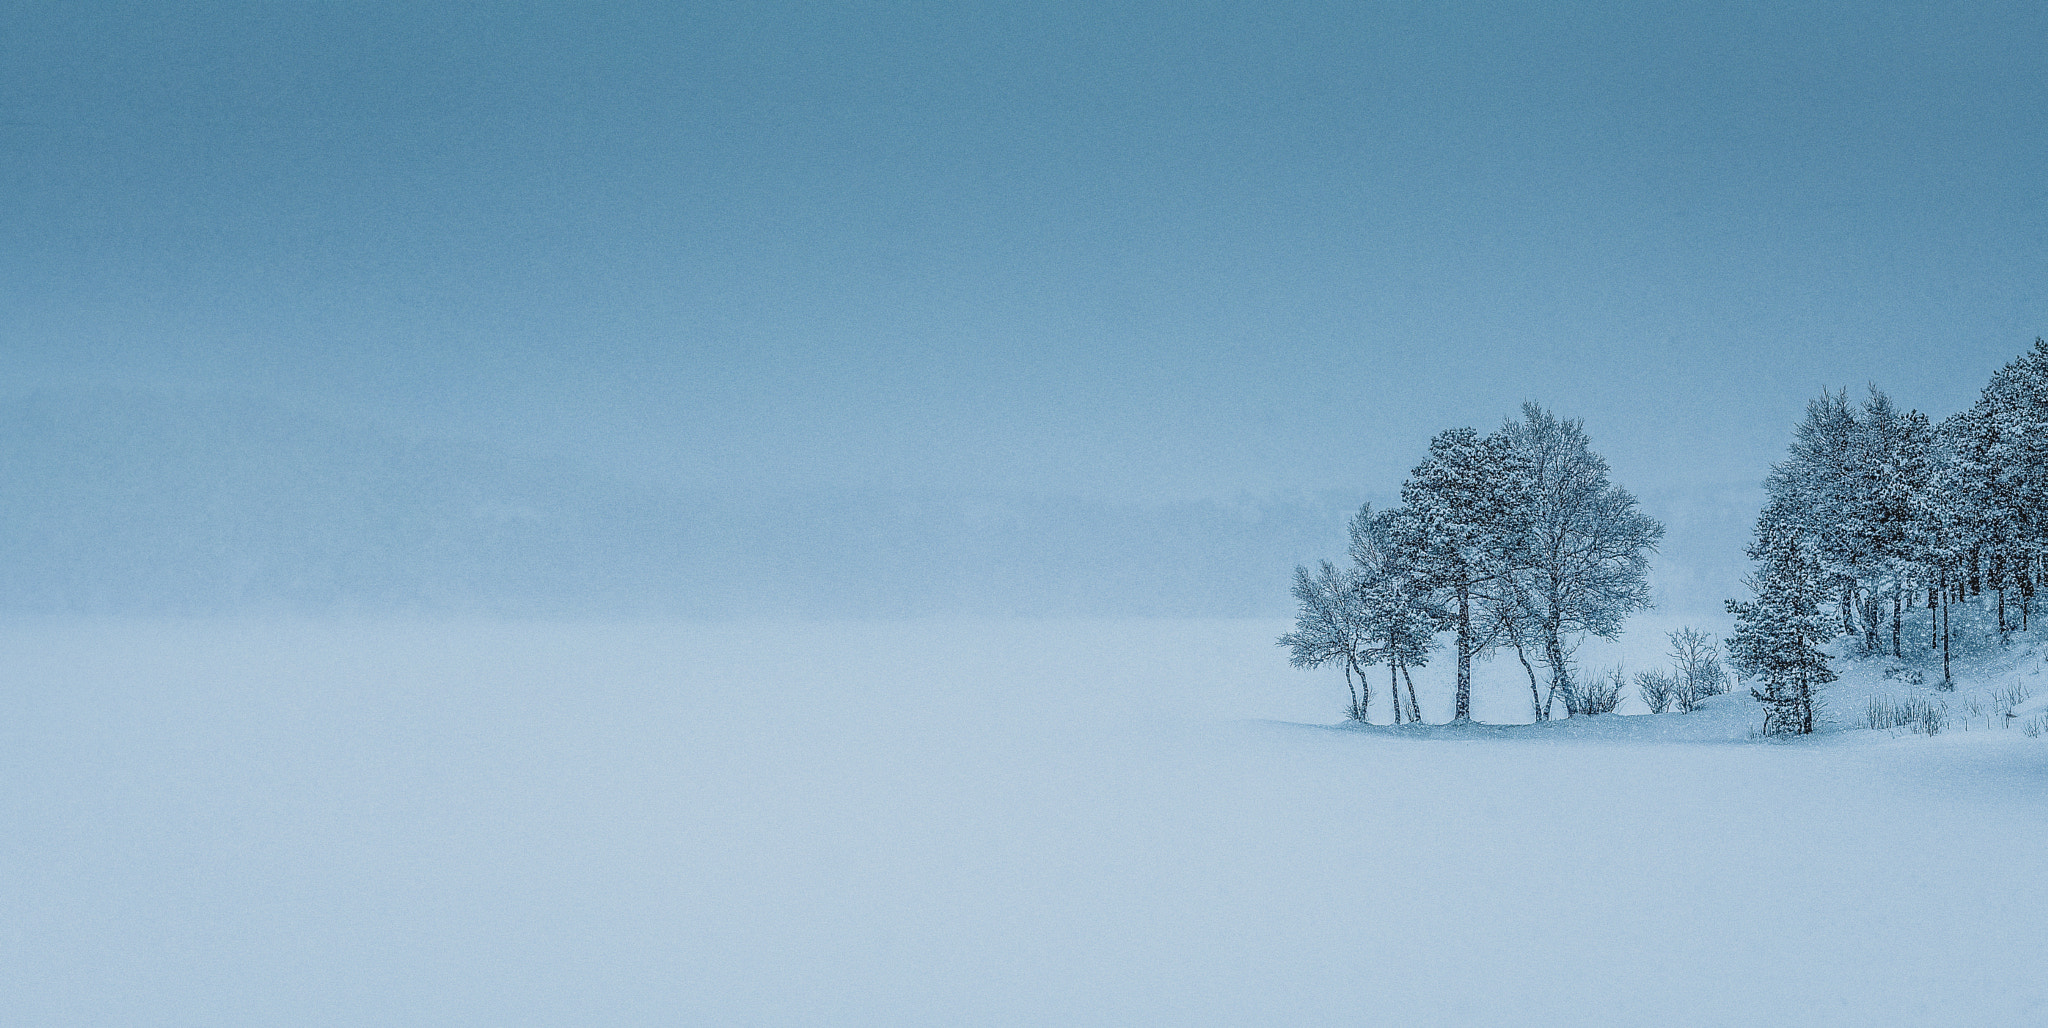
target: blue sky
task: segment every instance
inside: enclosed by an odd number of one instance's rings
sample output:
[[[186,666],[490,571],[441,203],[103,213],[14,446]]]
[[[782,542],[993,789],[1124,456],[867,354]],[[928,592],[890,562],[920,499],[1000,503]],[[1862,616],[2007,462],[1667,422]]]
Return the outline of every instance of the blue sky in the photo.
[[[1863,4],[731,4],[628,5],[9,5],[0,33],[0,367],[15,388],[114,384],[239,392],[538,453],[580,454],[646,480],[723,490],[842,487],[1080,495],[1128,502],[1338,488],[1387,495],[1436,429],[1495,422],[1529,398],[1582,418],[1625,482],[1652,494],[1704,479],[1752,483],[1780,450],[1801,403],[1824,386],[1881,381],[1905,403],[1945,414],[2048,325],[2048,80],[2037,63],[2048,10],[2029,4],[1886,8]]]

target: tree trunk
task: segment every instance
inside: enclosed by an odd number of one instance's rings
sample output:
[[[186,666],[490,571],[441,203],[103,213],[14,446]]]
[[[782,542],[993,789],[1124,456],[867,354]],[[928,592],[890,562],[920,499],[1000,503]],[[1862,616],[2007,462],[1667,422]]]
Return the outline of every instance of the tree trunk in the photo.
[[[1901,638],[1901,626],[1903,601],[1900,589],[1895,586],[1894,593],[1894,606],[1892,622],[1892,637],[1893,649],[1895,658],[1902,657]]]
[[[2035,589],[2033,569],[2030,564],[2022,573],[2020,584],[2021,592],[2021,631],[2029,631],[2030,608]]]
[[[1846,635],[1854,635],[1856,631],[1854,620],[1854,599],[1856,588],[1853,582],[1843,588],[1840,606],[1843,627],[1842,632]]]
[[[1950,617],[1949,604],[1945,602],[1941,608],[1943,671],[1943,680],[1941,686],[1942,691],[1952,691],[1954,687],[1951,672]]]
[[[1470,721],[1471,649],[1471,607],[1469,586],[1461,583],[1458,589],[1459,610],[1458,615],[1456,690],[1453,723]]]
[[[1938,649],[1940,645],[1940,634],[1938,620],[1938,592],[1936,587],[1930,586],[1927,606],[1929,611],[1930,619],[1930,649]]]
[[[1542,696],[1533,667],[1527,658],[1519,638],[1515,638],[1513,642],[1518,658],[1523,665],[1529,679],[1532,695],[1532,716],[1535,721],[1546,720]]]
[[[1359,690],[1353,686],[1353,667],[1351,662],[1347,660],[1343,670],[1346,678],[1347,688],[1351,697],[1350,714],[1353,720],[1366,721],[1365,708],[1361,705],[1359,697]]]
[[[1390,685],[1390,697],[1392,701],[1392,724],[1399,725],[1403,722],[1401,701],[1399,690],[1399,662],[1389,659]]]
[[[1404,664],[1402,670],[1402,675],[1407,685],[1410,722],[1419,722],[1423,720],[1419,710],[1412,674]]]
[[[1556,695],[1568,685],[1568,672],[1559,634],[1555,626],[1546,624],[1544,628],[1544,639],[1546,660],[1551,668],[1551,683],[1549,692],[1544,701],[1544,719],[1549,720]]]

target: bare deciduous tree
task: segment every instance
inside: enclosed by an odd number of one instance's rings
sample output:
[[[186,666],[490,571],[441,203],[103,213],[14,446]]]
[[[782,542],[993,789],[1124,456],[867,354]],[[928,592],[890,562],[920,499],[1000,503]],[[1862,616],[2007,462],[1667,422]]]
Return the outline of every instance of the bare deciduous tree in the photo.
[[[1607,462],[1593,451],[1580,421],[1560,419],[1536,403],[1526,403],[1521,421],[1508,421],[1501,431],[1525,462],[1534,492],[1517,582],[1518,600],[1528,606],[1527,619],[1543,649],[1543,660],[1550,672],[1550,691],[1538,716],[1548,718],[1551,700],[1571,682],[1571,657],[1579,637],[1617,638],[1626,617],[1649,606],[1648,562],[1664,532],[1662,524],[1638,510],[1635,496],[1610,482]]]
[[[1357,574],[1324,560],[1315,572],[1297,566],[1293,594],[1299,603],[1295,631],[1283,635],[1277,642],[1289,648],[1291,665],[1309,670],[1335,662],[1342,670],[1351,696],[1347,717],[1361,722],[1368,721],[1370,694],[1366,688],[1364,654],[1367,631]]]

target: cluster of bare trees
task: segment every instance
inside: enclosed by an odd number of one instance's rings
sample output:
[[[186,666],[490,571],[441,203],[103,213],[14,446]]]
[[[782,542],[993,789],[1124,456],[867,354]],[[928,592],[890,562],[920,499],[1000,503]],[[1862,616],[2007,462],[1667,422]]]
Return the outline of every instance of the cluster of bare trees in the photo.
[[[1639,695],[1653,713],[1690,713],[1708,698],[1729,691],[1729,680],[1720,658],[1718,645],[1711,635],[1690,627],[1668,632],[1673,666],[1669,671],[1660,669],[1638,672],[1635,679]]]
[[[1350,717],[1367,721],[1372,700],[1367,670],[1385,666],[1393,723],[1421,720],[1410,669],[1426,664],[1441,634],[1451,635],[1457,667],[1453,721],[1470,720],[1472,660],[1511,648],[1528,676],[1533,717],[1550,719],[1559,696],[1575,696],[1573,653],[1586,635],[1615,638],[1627,616],[1648,606],[1648,562],[1664,528],[1637,508],[1636,497],[1611,482],[1607,462],[1592,450],[1582,425],[1531,403],[1494,433],[1482,436],[1470,427],[1440,432],[1401,488],[1402,505],[1376,512],[1368,504],[1352,521],[1349,564],[1297,568],[1293,593],[1299,602],[1296,629],[1280,639],[1297,667],[1341,666],[1352,695]]]

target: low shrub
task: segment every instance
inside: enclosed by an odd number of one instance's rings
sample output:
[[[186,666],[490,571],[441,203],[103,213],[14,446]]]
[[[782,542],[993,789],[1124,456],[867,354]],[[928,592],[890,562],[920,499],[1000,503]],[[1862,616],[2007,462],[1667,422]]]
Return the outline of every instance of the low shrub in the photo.
[[[1917,696],[1899,697],[1888,695],[1873,695],[1867,700],[1866,723],[1870,729],[1894,731],[1904,729],[1912,733],[1932,736],[1940,733],[1949,723],[1949,708],[1945,702]]]
[[[1654,714],[1664,714],[1670,710],[1680,689],[1679,683],[1675,677],[1663,671],[1642,671],[1634,676],[1639,696]]]
[[[1626,685],[1626,676],[1623,668],[1618,665],[1605,675],[1595,674],[1583,679],[1569,679],[1560,689],[1570,717],[1583,717],[1614,712]]]

